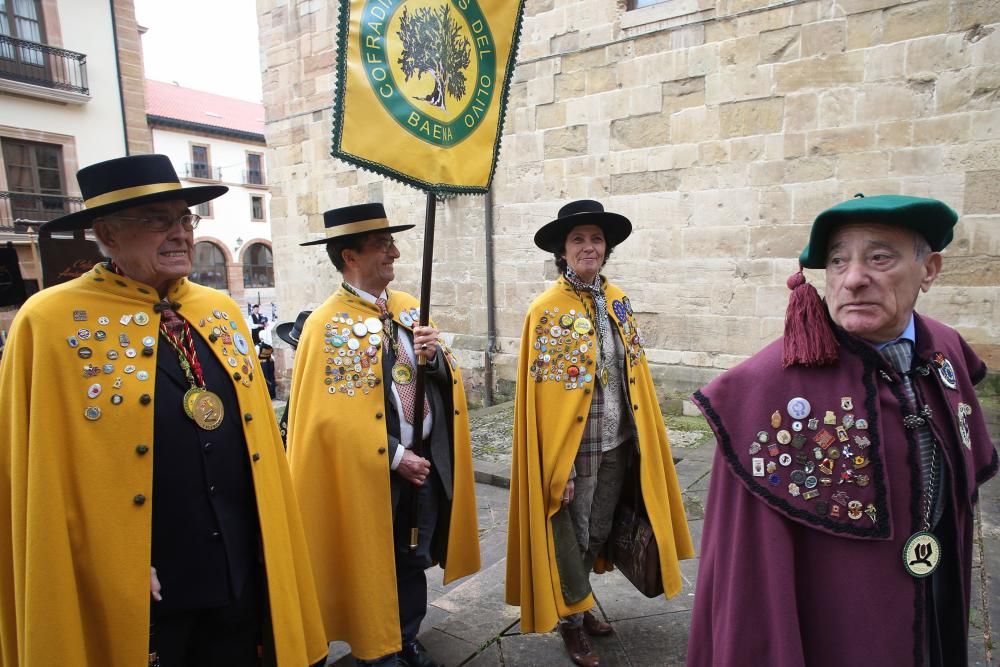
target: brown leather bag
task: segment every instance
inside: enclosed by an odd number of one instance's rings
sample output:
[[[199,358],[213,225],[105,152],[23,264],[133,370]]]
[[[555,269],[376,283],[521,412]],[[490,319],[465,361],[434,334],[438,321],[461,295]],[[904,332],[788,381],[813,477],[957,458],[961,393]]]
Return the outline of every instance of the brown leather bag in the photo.
[[[615,511],[612,529],[609,539],[612,561],[638,591],[651,598],[662,595],[664,591],[657,543],[642,500],[638,473],[639,463],[637,459],[633,463],[634,474],[630,484],[626,483]]]

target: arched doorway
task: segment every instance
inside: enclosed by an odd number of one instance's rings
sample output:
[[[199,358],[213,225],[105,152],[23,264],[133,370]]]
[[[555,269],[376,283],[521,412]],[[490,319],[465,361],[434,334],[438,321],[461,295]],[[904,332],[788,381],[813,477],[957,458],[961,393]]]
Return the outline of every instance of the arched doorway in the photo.
[[[256,288],[274,288],[273,256],[271,248],[264,243],[258,242],[250,245],[245,251],[243,257],[243,280],[245,289]]]
[[[216,244],[208,241],[202,241],[195,244],[195,254],[193,271],[190,277],[193,282],[216,289],[227,290],[229,286],[227,273],[226,260],[224,253]]]

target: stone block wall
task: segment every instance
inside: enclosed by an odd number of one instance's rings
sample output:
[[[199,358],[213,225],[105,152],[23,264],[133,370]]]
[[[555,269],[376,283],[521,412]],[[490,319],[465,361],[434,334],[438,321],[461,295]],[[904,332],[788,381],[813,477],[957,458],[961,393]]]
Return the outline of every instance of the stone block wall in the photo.
[[[669,0],[633,11],[608,0],[528,0],[493,195],[499,382],[513,378],[523,312],[556,272],[549,258],[532,246],[531,235],[570,199],[594,198],[631,219],[636,230],[610,261],[606,273],[630,294],[646,336],[654,374],[667,391],[688,391],[752,353],[781,333],[787,291],[785,287],[816,213],[855,194],[898,193],[941,198],[962,214],[940,281],[918,302],[918,310],[956,325],[993,368],[1000,366],[1000,6],[990,0],[820,0],[780,2],[760,0]],[[425,195],[329,158],[337,7],[333,0],[258,0],[270,175],[273,179],[272,218],[277,285],[288,311],[322,302],[340,280],[321,248],[299,248],[296,243],[321,233],[324,209],[382,199],[393,222],[410,221],[419,227],[399,235],[398,288],[418,291]],[[486,343],[485,220],[483,197],[458,197],[439,204],[432,313],[459,351],[472,386],[481,385]],[[823,272],[808,272],[822,290]]]

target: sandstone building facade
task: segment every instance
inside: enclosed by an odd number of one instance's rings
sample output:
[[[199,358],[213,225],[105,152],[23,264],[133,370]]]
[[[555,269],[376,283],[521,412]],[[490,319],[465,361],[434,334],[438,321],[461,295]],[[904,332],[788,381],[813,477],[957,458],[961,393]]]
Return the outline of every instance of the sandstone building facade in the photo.
[[[523,312],[555,272],[551,259],[533,247],[532,233],[570,199],[592,198],[631,218],[636,232],[613,256],[606,272],[629,293],[644,331],[654,372],[667,391],[689,391],[780,335],[788,292],[785,285],[816,213],[857,193],[896,193],[943,198],[963,216],[939,281],[917,309],[955,325],[994,369],[1000,365],[1000,6],[990,0],[666,0],[635,7],[610,0],[528,0],[491,203],[483,197],[459,197],[439,203],[432,313],[459,353],[474,389],[482,389],[487,358],[493,362],[493,381],[501,390],[513,375]],[[418,229],[398,234],[403,255],[396,271],[400,288],[418,291],[424,194],[337,161],[329,156],[338,9],[335,0],[258,0],[276,273],[285,314],[322,302],[340,280],[321,248],[302,249],[296,244],[320,234],[324,209],[382,199],[393,221],[417,223]],[[488,236],[495,254],[492,319],[487,278]],[[810,278],[822,288],[821,273]]]

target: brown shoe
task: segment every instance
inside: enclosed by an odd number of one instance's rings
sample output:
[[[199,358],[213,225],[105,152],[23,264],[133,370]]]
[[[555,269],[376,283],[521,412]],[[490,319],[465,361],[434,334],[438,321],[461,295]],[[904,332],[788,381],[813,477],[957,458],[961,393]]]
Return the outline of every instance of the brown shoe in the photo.
[[[599,656],[591,645],[581,626],[573,626],[566,623],[560,623],[558,628],[570,657],[575,664],[581,667],[599,667]]]
[[[601,620],[589,610],[584,612],[583,621],[583,627],[586,633],[592,636],[606,636],[613,633],[613,627],[608,623]]]

